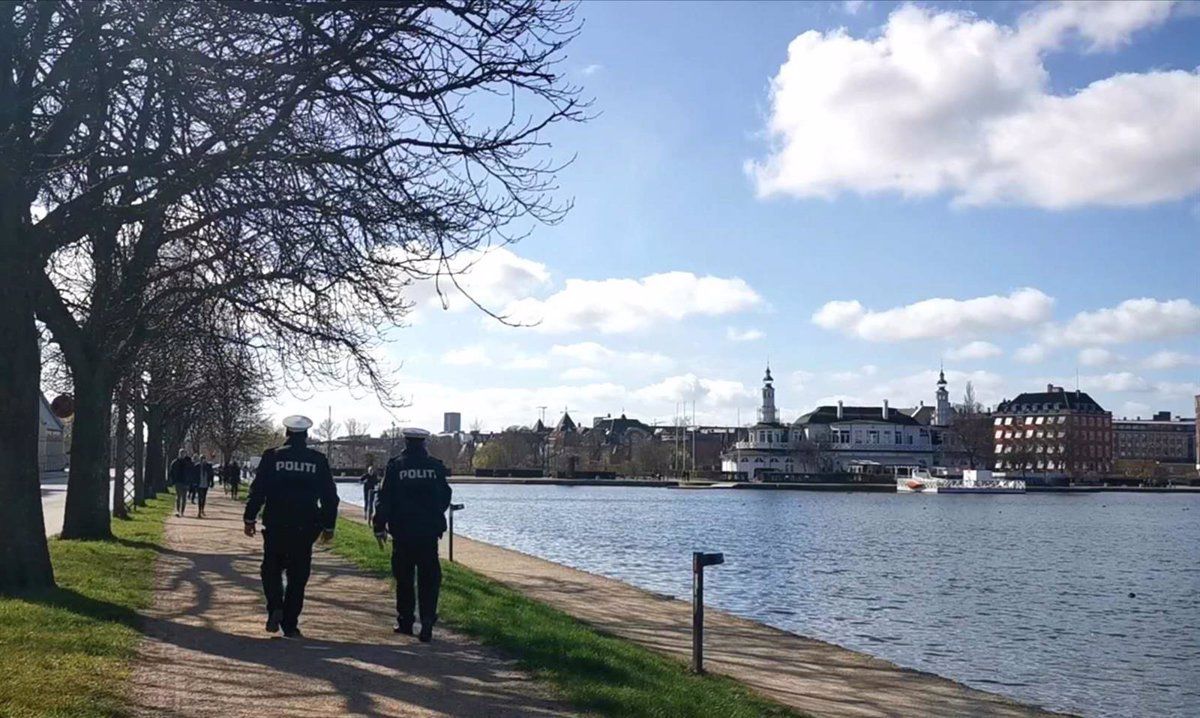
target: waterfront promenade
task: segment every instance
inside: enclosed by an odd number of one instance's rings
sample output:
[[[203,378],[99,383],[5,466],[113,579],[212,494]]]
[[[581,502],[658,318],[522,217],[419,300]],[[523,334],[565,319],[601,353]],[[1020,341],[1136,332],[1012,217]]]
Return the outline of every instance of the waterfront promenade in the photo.
[[[392,589],[386,581],[370,577],[322,547],[316,551],[301,625],[308,637],[295,642],[265,633],[259,570],[261,538],[247,538],[242,533],[241,506],[217,493],[210,499],[207,519],[170,517],[166,524],[165,547],[158,560],[154,600],[143,625],[145,635],[130,680],[133,715],[257,717],[264,716],[573,716],[573,712],[547,695],[545,689],[496,653],[452,631],[439,629],[435,643],[427,645],[391,633],[394,614]]]
[[[708,671],[732,677],[778,702],[814,716],[857,718],[912,716],[951,718],[992,716],[1009,718],[1060,715],[1019,703],[927,673],[904,669],[886,661],[706,608],[705,666]],[[627,584],[459,536],[455,538],[455,559],[465,566],[565,612],[601,630],[686,661],[690,656],[691,604],[639,590]]]

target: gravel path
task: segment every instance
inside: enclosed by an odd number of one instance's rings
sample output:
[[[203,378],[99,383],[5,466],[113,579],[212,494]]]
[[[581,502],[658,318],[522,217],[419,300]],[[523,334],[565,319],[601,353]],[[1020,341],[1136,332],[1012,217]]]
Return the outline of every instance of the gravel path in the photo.
[[[367,576],[323,548],[316,551],[301,626],[307,638],[294,642],[264,632],[265,611],[258,574],[262,540],[242,535],[241,506],[215,492],[210,495],[207,519],[170,517],[157,569],[155,601],[145,620],[146,634],[130,681],[134,715],[251,717],[302,716],[561,716],[575,715],[509,662],[462,636],[440,629],[432,645],[391,633],[394,614],[392,591],[387,582]]]

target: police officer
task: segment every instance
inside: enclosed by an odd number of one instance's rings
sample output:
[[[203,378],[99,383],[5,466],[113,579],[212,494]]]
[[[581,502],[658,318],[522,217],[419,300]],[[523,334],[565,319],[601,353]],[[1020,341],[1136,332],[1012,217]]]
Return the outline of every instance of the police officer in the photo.
[[[264,550],[261,573],[268,614],[265,630],[274,633],[282,627],[285,638],[303,637],[297,625],[303,605],[305,587],[310,574],[313,545],[319,534],[325,543],[333,538],[339,500],[327,459],[322,453],[307,447],[307,429],[313,425],[310,418],[294,415],[283,419],[286,435],[283,446],[264,451],[252,483],[244,516],[246,536],[254,536],[258,512],[263,509],[263,528]],[[283,586],[283,575],[287,573],[286,595]]]
[[[451,501],[451,489],[447,481],[447,471],[442,462],[428,454],[425,442],[430,433],[422,429],[408,428],[403,430],[405,447],[401,454],[388,462],[382,486],[378,491],[373,526],[376,537],[382,547],[390,532],[393,541],[392,568],[397,585],[397,623],[394,629],[396,633],[412,635],[415,615],[414,572],[417,578],[421,628],[418,639],[429,643],[437,616],[437,605],[442,573],[438,556],[438,540],[446,529],[445,513]]]

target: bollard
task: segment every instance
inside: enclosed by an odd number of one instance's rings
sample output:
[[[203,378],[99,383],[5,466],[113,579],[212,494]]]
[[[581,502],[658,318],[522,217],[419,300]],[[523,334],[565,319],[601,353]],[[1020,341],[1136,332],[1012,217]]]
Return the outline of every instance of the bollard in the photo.
[[[452,503],[449,507],[449,512],[448,531],[449,535],[448,546],[448,557],[451,562],[454,562],[453,545],[454,547],[454,515],[456,511],[464,509],[465,505],[460,503],[458,504]]]
[[[693,552],[693,603],[692,626],[692,671],[698,674],[703,673],[703,628],[704,618],[703,589],[704,567],[719,565],[725,563],[723,553]]]

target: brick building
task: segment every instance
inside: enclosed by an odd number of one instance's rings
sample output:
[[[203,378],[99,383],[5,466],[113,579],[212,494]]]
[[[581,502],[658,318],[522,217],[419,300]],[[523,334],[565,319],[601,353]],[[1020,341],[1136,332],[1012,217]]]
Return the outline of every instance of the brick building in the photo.
[[[993,418],[996,469],[1009,472],[1029,472],[1078,478],[1090,475],[1106,474],[1112,471],[1114,438],[1111,412],[1106,411],[1086,393],[1078,390],[1070,392],[1049,384],[1045,392],[1025,393],[999,404]]]
[[[1114,421],[1114,458],[1118,460],[1140,460],[1170,463],[1187,463],[1192,464],[1196,462],[1196,421],[1191,418],[1179,418],[1173,420],[1169,411],[1162,411],[1147,419],[1138,418],[1132,419],[1124,418]]]

